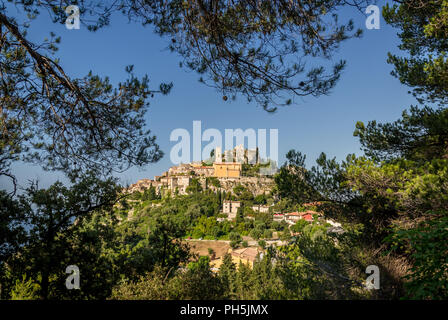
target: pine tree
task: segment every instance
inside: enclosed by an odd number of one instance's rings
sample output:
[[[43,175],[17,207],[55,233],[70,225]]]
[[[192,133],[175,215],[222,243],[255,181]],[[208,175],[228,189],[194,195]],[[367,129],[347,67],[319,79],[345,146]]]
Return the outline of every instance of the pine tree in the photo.
[[[227,253],[222,257],[222,263],[219,270],[219,275],[224,286],[225,286],[226,290],[226,294],[227,298],[231,298],[234,297],[235,293],[236,266],[233,262],[232,259],[231,254]]]

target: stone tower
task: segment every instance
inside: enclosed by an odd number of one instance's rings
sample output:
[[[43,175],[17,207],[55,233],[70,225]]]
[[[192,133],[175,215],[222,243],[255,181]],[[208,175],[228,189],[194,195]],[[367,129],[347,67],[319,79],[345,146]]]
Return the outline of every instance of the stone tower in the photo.
[[[216,147],[215,150],[215,161],[213,162],[218,163],[222,163],[222,152],[221,147]]]

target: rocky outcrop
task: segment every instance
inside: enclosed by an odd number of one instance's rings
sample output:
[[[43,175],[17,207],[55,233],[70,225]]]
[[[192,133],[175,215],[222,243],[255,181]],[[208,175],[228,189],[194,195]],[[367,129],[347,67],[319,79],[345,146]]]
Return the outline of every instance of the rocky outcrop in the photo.
[[[266,177],[262,177],[251,177],[229,178],[217,178],[220,184],[219,188],[212,186],[206,186],[210,189],[215,191],[219,190],[233,193],[233,188],[240,184],[248,189],[254,196],[270,192],[274,184],[274,178]],[[201,181],[201,184],[205,183],[205,178],[203,178],[204,182]]]

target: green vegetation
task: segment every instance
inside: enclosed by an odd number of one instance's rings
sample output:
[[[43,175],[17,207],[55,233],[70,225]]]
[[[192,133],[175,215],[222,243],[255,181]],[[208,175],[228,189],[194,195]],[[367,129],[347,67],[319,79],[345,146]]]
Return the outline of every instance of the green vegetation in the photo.
[[[187,266],[186,271],[178,271],[169,277],[167,281],[162,281],[166,276],[165,272],[151,273],[135,282],[125,282],[114,288],[112,299],[190,299],[194,298],[203,299],[303,299],[342,298],[360,298],[361,294],[351,291],[353,284],[343,273],[339,274],[343,263],[338,257],[339,251],[329,237],[319,229],[317,230],[310,229],[304,235],[301,241],[276,249],[268,249],[265,255],[255,262],[252,269],[245,264],[235,265],[232,261],[231,256],[227,253],[223,258],[223,262],[217,273],[211,272],[208,257],[201,257]],[[318,259],[326,264],[325,272],[316,266],[314,261]],[[310,251],[315,254],[309,256]],[[276,264],[272,263],[275,258]]]
[[[256,177],[260,176],[260,169],[263,168],[270,168],[271,165],[273,165],[270,160],[266,162],[268,163],[247,164],[242,164],[242,175],[245,176],[252,177]]]
[[[446,108],[448,74],[446,69],[448,1],[423,1],[407,0],[384,6],[384,20],[400,30],[401,48],[406,57],[389,54],[388,62],[394,67],[393,75],[410,88],[422,106],[411,106],[398,121],[387,123],[356,123],[354,134],[362,145],[364,156],[348,155],[345,161],[338,162],[322,153],[312,168],[305,168],[305,155],[295,150],[288,152],[286,162],[275,177],[275,186],[270,194],[254,196],[244,185],[236,185],[232,194],[210,189],[209,184],[219,189],[219,180],[208,179],[205,187],[194,177],[185,196],[162,188],[159,193],[153,188],[129,195],[110,177],[112,172],[157,161],[163,154],[143,121],[151,99],[156,92],[167,94],[173,85],[163,83],[158,90],[150,90],[148,77],[135,78],[132,66],[125,68],[129,78],[114,88],[107,79],[90,73],[81,79],[71,79],[58,63],[38,51],[55,52],[59,39],[54,36],[40,45],[32,45],[25,37],[28,24],[18,27],[1,2],[0,95],[0,174],[12,178],[14,192],[0,191],[0,299],[399,299],[448,299],[448,112]],[[286,1],[234,1],[230,4],[223,1],[160,1],[139,11],[130,3],[117,1],[121,6],[108,8],[93,0],[91,31],[107,25],[112,11],[127,12],[131,19],[153,24],[156,32],[173,37],[170,49],[182,55],[189,68],[197,71],[225,94],[242,94],[271,112],[280,102],[273,99],[285,93],[303,96],[326,94],[334,87],[345,64],[338,62],[329,74],[319,67],[308,69],[302,82],[296,78],[306,70],[285,57],[298,54],[299,46],[304,57],[329,56],[342,40],[359,35],[351,22],[340,26],[335,13],[347,1],[317,1],[295,2],[299,10]],[[265,251],[252,266],[233,264],[231,255],[226,254],[218,271],[212,271],[210,257],[194,255],[185,238],[228,240],[233,249],[250,245],[245,236],[251,236]],[[10,172],[11,163],[19,160],[38,163],[45,169],[63,172],[69,180],[67,186],[58,181],[45,190],[33,181],[21,194],[17,194],[15,177]],[[313,222],[299,221],[293,225],[273,220],[272,212],[259,214],[250,207],[254,204],[274,204],[272,211],[303,211],[308,202],[319,202],[314,209],[343,225],[343,232],[332,232],[332,226],[315,216]],[[66,17],[60,1],[12,1],[32,18],[47,9],[56,21],[63,22]],[[378,265],[381,271],[381,290],[370,291],[364,287],[367,265]],[[222,220],[220,212],[224,199],[240,200],[241,204],[234,221]],[[66,270],[68,265],[77,265],[81,271],[80,290],[66,290]],[[275,232],[284,243],[275,247],[268,241]],[[256,167],[243,166],[245,175],[255,175]],[[332,21],[335,29],[325,28]]]

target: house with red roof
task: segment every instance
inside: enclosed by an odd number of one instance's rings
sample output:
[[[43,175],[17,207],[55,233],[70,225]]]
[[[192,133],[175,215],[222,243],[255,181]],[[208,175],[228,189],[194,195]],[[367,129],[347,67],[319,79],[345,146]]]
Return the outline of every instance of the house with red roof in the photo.
[[[297,222],[299,220],[303,219],[310,222],[313,221],[313,216],[316,215],[321,215],[321,214],[315,211],[311,210],[306,210],[308,211],[301,212],[297,212],[287,213],[283,216],[285,216],[285,219],[288,223],[293,224]]]
[[[273,215],[273,220],[279,222],[283,221],[284,219],[285,221],[285,215],[280,213],[276,213],[274,214]]]
[[[307,220],[305,221],[312,222],[313,220],[313,216],[310,214],[306,214],[302,216],[302,219]]]
[[[302,215],[298,212],[293,212],[289,213],[284,213],[285,219],[288,223],[293,224],[302,218]]]

